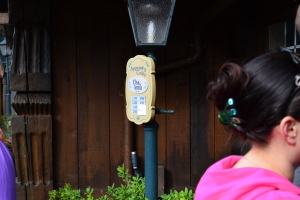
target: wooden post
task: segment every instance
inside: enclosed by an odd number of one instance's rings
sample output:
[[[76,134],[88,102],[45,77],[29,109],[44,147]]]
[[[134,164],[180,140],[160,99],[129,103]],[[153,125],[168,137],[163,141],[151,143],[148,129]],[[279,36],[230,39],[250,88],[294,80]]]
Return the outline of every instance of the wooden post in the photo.
[[[50,23],[50,8],[48,0],[35,1],[29,0],[9,0],[10,4],[9,23],[14,25],[13,44],[13,55],[12,64],[10,70],[10,90],[17,92],[11,104],[17,114],[12,119],[12,129],[13,145],[17,175],[17,199],[34,200],[49,199],[48,192],[53,189],[53,178],[52,141],[52,126],[51,103],[51,72]],[[29,6],[18,6],[20,5],[31,5]]]
[[[33,200],[48,199],[48,192],[53,189],[53,183],[52,179],[53,175],[52,168],[52,117],[49,115],[41,115],[39,116],[14,116],[12,119],[12,135],[14,143],[13,147],[17,177],[17,199],[27,199]]]

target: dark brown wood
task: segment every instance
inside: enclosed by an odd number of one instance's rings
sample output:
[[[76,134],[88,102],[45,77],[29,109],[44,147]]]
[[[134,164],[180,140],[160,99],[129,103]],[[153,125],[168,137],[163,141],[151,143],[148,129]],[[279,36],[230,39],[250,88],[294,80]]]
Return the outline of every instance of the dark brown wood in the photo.
[[[143,125],[134,125],[134,138],[135,144],[134,146],[136,153],[138,157],[138,162],[140,169],[141,173],[145,174],[144,173],[144,130]]]
[[[77,85],[76,62],[76,16],[73,14],[55,13],[53,20],[54,27],[52,28],[53,42],[52,44],[53,48],[53,57],[52,61],[53,73],[53,86],[52,90],[53,94],[53,153],[54,181],[54,188],[64,187],[65,183],[70,183],[74,188],[78,188],[78,152],[77,143],[78,138],[77,134],[78,130],[77,113]]]
[[[14,46],[15,51],[13,55],[13,62],[11,68],[11,90],[14,91],[27,91],[28,86],[27,82],[26,69],[27,69],[26,64],[25,44],[24,39],[25,35],[23,31],[25,24],[20,22],[16,24],[15,25]]]
[[[48,191],[53,190],[53,179],[52,172],[53,174],[52,163],[52,120],[51,116],[34,116],[26,117],[16,116],[12,118],[12,133],[14,144],[13,149],[15,158],[17,177],[17,195],[22,199],[24,194],[27,199],[38,200],[40,199],[48,199]]]
[[[17,199],[24,200],[26,200],[26,189],[23,185],[28,184],[28,166],[27,164],[28,156],[26,144],[25,126],[23,122],[24,122],[24,117],[15,117],[17,116],[13,117],[11,121],[12,125],[12,138],[14,142],[13,148],[15,164],[17,178],[16,185]]]
[[[201,27],[205,25],[210,22],[210,21],[214,19],[222,12],[232,5],[236,0],[218,0],[208,9],[207,10],[200,19],[197,23],[196,25],[197,27],[199,26]]]
[[[168,181],[166,187],[174,187],[178,186],[189,185],[190,163],[190,155],[189,151],[190,141],[190,110],[183,105],[190,105],[189,92],[189,81],[188,79],[189,69],[180,70],[180,73],[176,74],[169,75],[166,80],[167,81],[166,86],[167,89],[166,94],[166,104],[174,109],[176,114],[167,116],[166,123],[168,124],[167,131],[167,164],[166,166],[168,170],[166,176]],[[180,163],[177,161],[180,157]]]
[[[138,54],[146,55],[144,51],[135,47],[133,37],[125,4],[121,1],[89,1],[84,3],[77,1],[69,1],[59,2],[55,0],[52,14],[53,36],[52,41],[53,51],[53,78],[52,91],[54,100],[53,104],[54,166],[54,188],[63,187],[65,183],[71,183],[73,187],[83,189],[89,186],[95,188],[97,192],[113,183],[119,184],[120,180],[117,176],[116,166],[125,163],[126,168],[130,168],[129,151],[133,150],[137,152],[139,164],[142,173],[144,166],[144,133],[143,126],[137,126],[126,121],[124,100],[125,76],[125,67],[128,59]],[[227,155],[231,151],[226,144],[227,136],[217,118],[217,111],[212,104],[205,99],[205,87],[207,83],[216,73],[221,64],[229,58],[242,58],[245,54],[240,45],[240,32],[239,11],[225,13],[206,24],[201,36],[204,41],[204,59],[189,68],[171,72],[157,77],[157,96],[156,107],[161,109],[174,110],[175,115],[157,115],[156,119],[160,126],[158,132],[158,163],[164,165],[166,170],[166,192],[170,189],[182,189],[186,187],[194,189],[199,179],[209,165]],[[182,12],[175,12],[171,28],[167,46],[155,54],[157,58],[157,67],[180,60],[188,58],[193,52],[193,41],[194,25],[198,16],[203,14],[199,12],[193,14],[189,11],[179,7]],[[200,3],[191,0],[189,5],[212,4],[208,2]],[[261,40],[261,34],[257,41]]]
[[[24,117],[18,116],[14,116],[11,121],[12,125],[12,138],[15,142],[13,146],[13,150],[14,154],[16,171],[17,175],[17,183],[22,184],[20,185],[28,184],[29,182],[29,178],[28,173],[29,169],[28,162],[28,153],[26,141],[26,133],[24,121]]]
[[[18,198],[35,200],[48,199],[48,191],[53,190],[52,133],[51,98],[51,93],[46,93],[51,91],[51,53],[49,21],[50,13],[49,1],[45,0],[42,2],[34,0],[11,0],[9,3],[9,22],[14,24],[14,37],[13,42],[14,46],[13,53],[13,61],[10,70],[11,77],[10,84],[10,90],[17,92],[12,105],[18,115],[12,119],[13,148],[16,153],[15,159],[17,175],[17,180]]]
[[[29,91],[51,91],[51,84],[49,84],[51,81],[51,73],[29,73],[28,76],[28,81]]]
[[[26,200],[27,196],[26,198],[26,190],[24,186],[17,183],[16,184],[16,199],[21,200]]]
[[[159,125],[158,134],[158,144],[157,142],[158,148],[158,164],[161,165],[165,166],[166,164],[167,156],[166,152],[167,148],[167,143],[166,145],[167,139],[167,133],[166,120],[169,116],[169,114],[157,114],[156,116],[156,120]],[[166,81],[165,77],[158,77],[160,78],[156,78],[156,108],[161,109],[174,109],[170,107],[166,108],[166,96],[165,91],[166,93],[166,87],[165,89],[166,84],[165,81]]]
[[[37,0],[11,0],[12,6],[11,10],[13,17],[10,18],[11,23],[15,23],[14,44],[14,48],[13,61],[11,69],[11,91],[51,91],[51,54],[49,20],[49,1],[44,0],[42,6]],[[25,5],[19,8],[18,4]],[[19,16],[19,12],[24,14]]]
[[[22,94],[17,93],[14,98],[11,104],[15,111],[19,116],[36,115],[51,115],[51,97],[50,93],[29,93],[31,94],[24,93],[20,93]]]
[[[164,166],[160,165],[158,165],[158,196],[160,196],[164,194],[165,194],[164,187],[165,189],[165,170]]]
[[[166,143],[167,147],[167,160],[166,168],[168,169],[166,175],[167,182],[166,183],[166,188],[173,188],[190,185],[190,118],[190,89],[189,91],[190,83],[189,79],[190,69],[188,68],[183,68],[183,69],[167,74],[166,79],[166,105],[174,110],[176,114],[166,116],[167,132],[167,139]],[[193,38],[193,32],[189,31],[191,28],[191,22],[188,17],[183,18],[180,14],[175,17],[172,19],[177,22],[172,25],[167,48],[167,58],[166,62],[170,62],[172,60],[180,60],[189,56],[191,51],[189,44]],[[180,49],[176,48],[179,46],[181,47]],[[177,21],[176,19],[182,19]],[[180,158],[180,164],[178,161]]]
[[[191,153],[191,186],[197,187],[196,186],[201,176],[206,170],[214,161],[214,154],[210,154],[212,149],[214,148],[213,141],[209,139],[210,135],[211,135],[215,132],[209,129],[215,126],[209,126],[209,106],[207,101],[205,97],[206,92],[206,88],[208,81],[208,72],[209,68],[213,66],[213,62],[206,63],[202,62],[197,65],[192,67],[190,76],[191,78],[191,116],[191,147],[190,145]],[[207,49],[206,49],[206,53],[213,53]]]
[[[28,152],[30,156],[31,161],[30,165],[31,169],[31,174],[30,181],[35,185],[42,183],[46,185],[52,184],[53,177],[52,174],[52,133],[52,116],[40,115],[38,116],[28,116],[26,126],[27,131]]]
[[[158,149],[158,165],[161,166],[166,166],[167,159],[167,142],[167,131],[166,120],[169,116],[169,114],[156,114],[155,118],[156,118],[157,123],[159,124],[158,133],[158,139],[157,143]],[[167,108],[166,101],[166,79],[164,74],[159,75],[155,72],[156,84],[156,100],[155,107],[158,109],[168,110],[167,109],[171,110],[174,108],[168,107]],[[159,49],[155,52],[155,56],[157,59],[155,65],[155,71],[156,71],[162,66],[166,63],[166,47]]]
[[[53,190],[52,184],[47,187],[47,186],[41,184],[37,185],[29,184],[30,185],[25,185],[26,191],[27,200],[32,200],[49,199],[49,197],[48,192],[52,190]]]
[[[92,14],[82,14],[78,15],[77,34],[77,66],[78,88],[78,121],[80,122],[78,125],[78,146],[79,184],[80,188],[95,187],[106,188],[110,183],[109,165],[111,152],[110,151],[109,108],[110,104],[109,99],[109,50],[109,32],[107,32],[109,19],[107,13]]]
[[[133,49],[135,48],[134,41],[127,39],[132,37],[132,31],[128,14],[127,12],[109,13],[109,48],[109,88],[109,120],[110,138],[120,138],[118,139],[110,139],[110,161],[109,165],[110,169],[110,182],[118,185],[122,181],[117,175],[117,167],[122,165],[124,162],[126,169],[132,171],[131,158],[131,151],[133,151],[133,146],[134,142],[132,125],[131,121],[126,123],[131,132],[125,132],[124,122],[128,121],[125,110],[125,90],[126,68],[127,62],[132,55]]]
[[[26,186],[27,194],[29,199],[37,200],[42,199],[48,199],[48,191],[53,190],[53,186],[52,151],[52,116],[28,116],[27,119],[27,127],[26,125],[27,138],[28,154],[30,159],[29,166],[30,166],[29,175],[30,184]]]

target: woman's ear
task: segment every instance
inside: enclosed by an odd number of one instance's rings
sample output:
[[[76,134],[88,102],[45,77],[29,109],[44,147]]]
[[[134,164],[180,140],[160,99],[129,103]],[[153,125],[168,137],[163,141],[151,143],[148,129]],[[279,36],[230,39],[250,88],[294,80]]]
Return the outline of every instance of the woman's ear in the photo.
[[[297,122],[293,117],[287,116],[281,120],[280,127],[280,131],[281,135],[287,143],[291,145],[295,145],[296,143],[297,131],[298,131],[296,126],[296,122]]]

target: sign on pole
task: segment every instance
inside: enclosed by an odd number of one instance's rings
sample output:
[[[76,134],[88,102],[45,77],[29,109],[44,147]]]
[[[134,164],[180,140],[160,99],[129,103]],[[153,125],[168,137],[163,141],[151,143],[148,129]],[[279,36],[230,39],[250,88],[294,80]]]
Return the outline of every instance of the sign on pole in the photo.
[[[126,68],[126,84],[125,88],[126,98],[126,110],[127,118],[131,121],[139,125],[149,122],[154,118],[155,114],[155,105],[156,91],[155,74],[154,76],[155,70],[155,66],[154,62],[152,58],[141,55],[138,55],[128,60]]]

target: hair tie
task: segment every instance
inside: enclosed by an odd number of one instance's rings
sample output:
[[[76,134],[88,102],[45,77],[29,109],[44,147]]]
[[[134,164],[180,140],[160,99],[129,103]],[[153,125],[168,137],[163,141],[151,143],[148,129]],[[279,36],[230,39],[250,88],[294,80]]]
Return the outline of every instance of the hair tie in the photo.
[[[230,125],[237,129],[237,130],[242,132],[243,130],[244,129],[240,126],[242,122],[240,118],[236,117],[238,112],[236,108],[232,108],[234,107],[234,100],[233,98],[229,98],[223,110],[219,111],[218,116],[219,119],[221,123],[227,126],[228,125]]]

